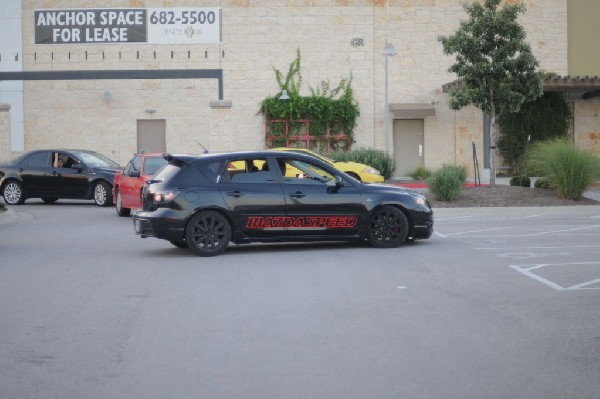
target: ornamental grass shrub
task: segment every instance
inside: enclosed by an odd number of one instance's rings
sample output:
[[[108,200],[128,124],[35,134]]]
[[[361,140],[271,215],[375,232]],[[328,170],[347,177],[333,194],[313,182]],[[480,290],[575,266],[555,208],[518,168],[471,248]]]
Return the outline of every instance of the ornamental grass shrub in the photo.
[[[383,177],[387,180],[392,177],[395,169],[395,161],[388,155],[384,151],[371,148],[360,148],[350,151],[337,151],[331,152],[328,156],[334,160],[339,161],[350,161],[365,164],[374,168],[380,171]]]
[[[532,147],[528,158],[527,171],[530,176],[540,176],[545,178],[555,190],[558,196],[566,199],[577,200],[581,198],[584,191],[596,180],[600,177],[600,159],[588,151],[576,148],[574,144],[568,139],[556,139],[535,143]]]
[[[529,177],[525,176],[512,176],[509,182],[510,186],[514,186],[531,187],[531,181]]]
[[[426,168],[422,165],[420,165],[413,170],[408,173],[408,176],[415,180],[425,180],[430,177],[432,172]]]
[[[466,178],[466,172],[464,168],[453,166],[443,166],[443,167],[432,172],[427,181],[429,189],[434,199],[440,201],[453,201],[459,198],[462,187]]]

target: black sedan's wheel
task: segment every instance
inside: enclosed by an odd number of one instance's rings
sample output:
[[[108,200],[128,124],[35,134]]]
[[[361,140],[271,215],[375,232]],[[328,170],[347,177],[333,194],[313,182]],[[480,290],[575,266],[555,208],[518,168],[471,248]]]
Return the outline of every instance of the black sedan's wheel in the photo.
[[[94,200],[97,205],[104,207],[112,205],[113,202],[111,188],[109,184],[103,181],[101,181],[96,183],[94,187]]]
[[[394,207],[388,206],[383,206],[375,211],[371,216],[368,237],[368,241],[373,247],[382,248],[390,248],[398,246],[405,242],[408,234],[408,222],[406,217],[402,211]]]
[[[231,227],[227,219],[220,213],[213,211],[203,211],[193,216],[187,227],[185,235],[188,246],[192,251],[201,256],[214,256],[223,252],[227,247],[231,238]]]
[[[58,197],[42,197],[42,201],[48,204],[50,204],[55,203],[58,199]]]
[[[126,208],[122,206],[122,200],[121,196],[120,191],[119,189],[116,189],[115,207],[116,209],[117,215],[122,217],[129,216],[131,211],[131,209],[130,208]]]
[[[20,183],[16,181],[10,181],[3,187],[2,192],[5,202],[9,205],[19,205],[24,203],[25,197],[24,192]]]

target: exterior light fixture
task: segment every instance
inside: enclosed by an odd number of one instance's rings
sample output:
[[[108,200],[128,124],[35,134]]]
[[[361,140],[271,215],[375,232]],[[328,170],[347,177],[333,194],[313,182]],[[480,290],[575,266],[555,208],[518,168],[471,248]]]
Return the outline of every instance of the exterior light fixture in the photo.
[[[389,156],[390,150],[390,135],[389,130],[390,118],[390,114],[388,92],[388,58],[391,56],[396,56],[397,53],[393,45],[386,39],[383,55],[385,56],[385,114],[385,151]]]
[[[288,93],[286,89],[284,89],[279,97],[279,100],[289,100],[290,98]]]
[[[109,101],[113,100],[113,97],[110,91],[106,91],[103,96],[103,100],[105,101]]]

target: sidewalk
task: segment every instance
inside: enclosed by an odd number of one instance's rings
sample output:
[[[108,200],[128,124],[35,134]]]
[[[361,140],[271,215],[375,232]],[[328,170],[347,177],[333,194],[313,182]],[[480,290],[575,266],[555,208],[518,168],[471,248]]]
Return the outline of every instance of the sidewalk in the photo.
[[[427,185],[421,182],[411,182],[409,179],[404,180],[390,181],[389,184],[396,185],[414,189],[418,191],[426,189]],[[600,182],[597,182],[590,186],[583,194],[584,197],[594,200],[600,201]],[[495,182],[497,186],[509,186],[511,177],[497,177]],[[481,186],[489,186],[490,182],[489,179],[482,178],[480,181]],[[474,179],[468,179],[464,187],[469,187],[475,185]],[[532,188],[537,178],[534,177],[531,180]]]

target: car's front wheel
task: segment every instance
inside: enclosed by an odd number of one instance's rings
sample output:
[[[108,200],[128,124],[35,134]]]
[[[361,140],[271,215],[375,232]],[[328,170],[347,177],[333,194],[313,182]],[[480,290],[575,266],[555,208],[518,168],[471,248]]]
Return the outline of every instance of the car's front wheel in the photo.
[[[118,216],[124,217],[130,215],[131,210],[130,208],[126,208],[122,206],[122,200],[120,192],[118,188],[114,191],[116,191],[115,196],[116,196],[115,201],[115,205],[116,211]]]
[[[2,190],[2,194],[5,201],[8,205],[19,205],[24,203],[25,199],[25,195],[22,186],[19,182],[15,181],[11,181],[6,183]]]
[[[94,189],[94,200],[97,205],[104,207],[112,205],[113,202],[111,188],[109,184],[103,181],[100,181],[95,184]]]
[[[189,248],[198,255],[207,257],[217,255],[223,252],[227,247],[231,238],[231,227],[227,218],[220,213],[215,211],[201,211],[192,217],[186,229],[185,237]]]
[[[379,248],[390,248],[398,246],[405,242],[408,234],[408,222],[406,217],[402,211],[397,208],[390,206],[384,206],[372,212],[367,239],[371,246]]]

